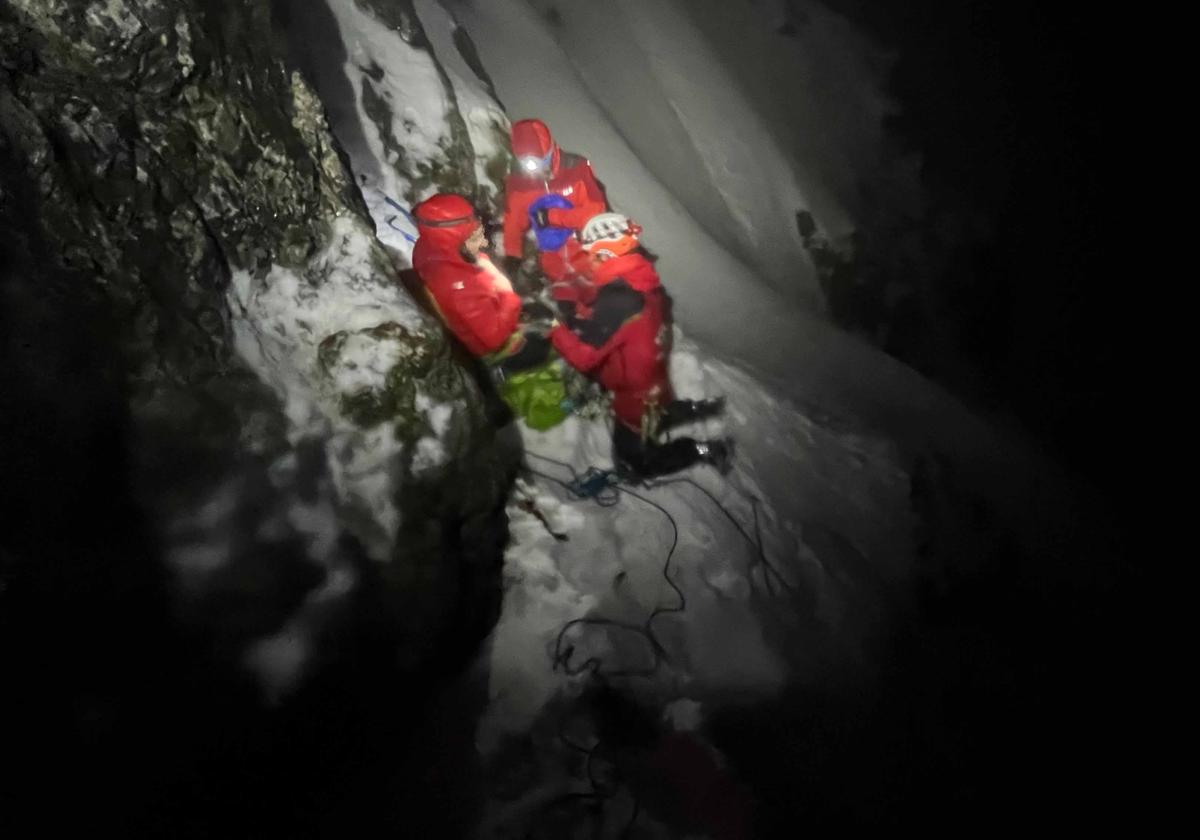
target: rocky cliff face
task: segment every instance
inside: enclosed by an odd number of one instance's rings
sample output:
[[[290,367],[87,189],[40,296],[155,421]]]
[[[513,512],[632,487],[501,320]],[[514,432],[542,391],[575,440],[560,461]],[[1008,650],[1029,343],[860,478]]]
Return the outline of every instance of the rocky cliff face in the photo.
[[[364,623],[409,667],[427,663],[451,639],[477,638],[495,615],[505,523],[502,505],[515,459],[486,418],[484,395],[437,325],[412,304],[381,249],[313,91],[278,59],[268,3],[254,0],[4,0],[0,5],[0,216],[3,220],[5,323],[14,381],[45,392],[50,413],[78,414],[88,402],[59,389],[50,348],[71,330],[82,360],[112,387],[103,396],[119,421],[131,493],[144,514],[147,538],[162,548],[177,614],[220,658],[249,666],[269,693],[280,698],[317,664],[335,658],[351,627]],[[470,615],[472,628],[459,628],[455,616]]]

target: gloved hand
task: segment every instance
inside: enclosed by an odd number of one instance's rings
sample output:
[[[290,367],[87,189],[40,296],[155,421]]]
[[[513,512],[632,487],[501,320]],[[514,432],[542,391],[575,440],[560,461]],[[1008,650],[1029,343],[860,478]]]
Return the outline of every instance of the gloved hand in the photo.
[[[500,259],[500,267],[503,273],[511,279],[516,276],[519,271],[522,264],[522,258],[518,256],[506,256]]]
[[[555,318],[555,312],[549,307],[540,301],[533,300],[524,302],[522,306],[523,313],[531,320],[543,321]]]

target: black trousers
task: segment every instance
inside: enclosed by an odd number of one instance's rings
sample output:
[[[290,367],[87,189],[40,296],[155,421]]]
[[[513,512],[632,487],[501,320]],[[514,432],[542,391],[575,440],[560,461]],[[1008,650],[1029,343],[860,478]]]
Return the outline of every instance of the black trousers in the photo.
[[[546,336],[531,330],[524,333],[524,342],[522,347],[515,353],[499,362],[497,366],[507,375],[531,369],[545,363],[549,357],[551,345]]]
[[[641,433],[618,421],[614,424],[613,439],[613,455],[618,472],[633,477],[648,478],[677,472],[704,460],[697,440],[687,437],[679,438],[663,443],[653,440],[643,440]],[[658,424],[658,431],[664,430],[697,417],[696,402],[676,400],[667,406]]]

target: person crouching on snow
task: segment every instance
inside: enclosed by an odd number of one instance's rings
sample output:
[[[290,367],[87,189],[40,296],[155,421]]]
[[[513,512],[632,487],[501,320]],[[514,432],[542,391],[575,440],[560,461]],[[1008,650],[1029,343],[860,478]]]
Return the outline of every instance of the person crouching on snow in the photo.
[[[670,301],[651,262],[637,250],[641,228],[619,213],[603,213],[586,222],[579,239],[592,260],[590,278],[596,290],[588,315],[554,325],[549,336],[554,347],[567,362],[612,392],[615,418],[613,440],[615,469],[625,477],[637,480],[675,472],[697,463],[706,463],[725,471],[732,450],[728,440],[700,441],[685,437],[663,442],[658,439],[659,433],[681,423],[710,416],[723,408],[722,400],[695,401],[674,399],[669,379],[669,355],[671,343]]]
[[[522,304],[511,283],[483,251],[486,244],[484,228],[471,203],[458,194],[442,193],[425,200],[412,208],[419,235],[412,254],[413,268],[421,278],[430,300],[440,318],[471,354],[505,373],[526,370],[546,362],[550,346],[545,336],[535,331],[522,332],[518,327]]]

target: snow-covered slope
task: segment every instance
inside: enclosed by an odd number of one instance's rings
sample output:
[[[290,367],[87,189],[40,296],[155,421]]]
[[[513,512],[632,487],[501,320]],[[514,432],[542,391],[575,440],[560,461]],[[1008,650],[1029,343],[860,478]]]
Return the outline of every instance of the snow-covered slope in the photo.
[[[916,373],[826,324],[801,303],[812,272],[794,237],[794,209],[812,208],[827,229],[845,231],[853,202],[840,200],[855,161],[833,165],[829,183],[797,165],[788,131],[756,116],[735,77],[717,70],[717,53],[673,3],[564,4],[549,22],[533,4],[510,0],[482,3],[414,2],[424,43],[356,0],[328,0],[345,50],[322,66],[324,94],[349,80],[356,108],[340,107],[331,119],[343,139],[381,239],[402,263],[412,250],[404,218],[385,197],[405,204],[459,183],[442,176],[464,162],[452,155],[455,119],[470,127],[471,171],[483,202],[491,172],[479,162],[500,155],[505,117],[458,49],[453,28],[466,26],[512,117],[544,117],[565,147],[589,154],[613,204],[646,224],[645,239],[675,300],[677,337],[672,376],[682,397],[726,396],[728,415],[688,431],[700,436],[733,435],[739,447],[735,467],[727,478],[703,469],[652,487],[611,489],[607,506],[575,497],[563,486],[589,467],[610,467],[608,426],[579,416],[543,434],[521,428],[530,472],[517,486],[509,508],[513,539],[506,556],[504,608],[486,655],[490,704],[479,725],[478,745],[488,759],[503,762],[514,744],[530,743],[550,772],[488,808],[485,833],[526,830],[546,803],[589,788],[548,716],[588,688],[597,669],[651,705],[677,710],[683,702],[693,720],[733,696],[769,696],[789,681],[804,680],[824,657],[852,660],[886,615],[885,603],[904,588],[916,553],[909,472],[914,458],[927,450],[946,454],[972,483],[1013,504],[1004,512],[1031,534],[1042,524],[1027,515],[1043,498],[1022,491],[1038,484],[1038,464]],[[603,41],[583,38],[599,10],[611,12]],[[883,101],[866,95],[851,117],[883,114]],[[440,162],[439,179],[413,165],[421,157]],[[851,127],[843,124],[827,133],[825,155]],[[821,18],[816,31],[837,31],[837,20]],[[736,222],[728,235],[712,236],[724,219]],[[799,284],[788,289],[785,268],[794,268]],[[411,140],[420,157],[396,152]],[[832,105],[817,102],[810,113],[829,113]],[[726,118],[739,123],[738,132],[723,131]]]
[[[669,59],[685,60],[684,49],[658,50],[655,76],[647,79],[633,72],[605,76],[559,42],[563,38],[572,48],[585,32],[572,33],[572,9],[594,4],[556,4],[560,14],[546,17],[521,0],[466,3],[445,1],[471,32],[512,118],[537,115],[546,120],[565,147],[588,154],[613,203],[646,225],[643,242],[661,258],[657,266],[675,300],[676,323],[710,353],[745,364],[760,380],[807,412],[848,418],[897,442],[909,458],[933,451],[952,461],[972,491],[989,498],[1006,525],[1030,545],[1074,529],[1058,512],[1068,507],[1073,488],[1020,435],[997,429],[910,368],[837,329],[773,289],[754,268],[722,247],[669,187],[633,148],[656,140],[675,150],[676,134],[653,135],[652,123],[643,124],[644,136],[630,130],[619,109],[609,109],[592,94],[600,79],[621,92],[621,103],[638,103],[645,85],[653,92]],[[852,79],[841,82],[862,102],[856,107],[822,104],[827,92],[797,105],[804,113],[823,113],[831,123],[821,131],[829,137],[807,181],[832,166],[830,185],[813,191],[838,197],[832,203],[847,213],[846,172],[868,153],[862,148],[840,165],[827,159],[848,135],[870,149],[886,104],[869,96],[865,88],[875,77],[870,53],[857,62],[808,39],[803,44],[833,56],[810,59],[828,75],[840,66]],[[596,37],[643,43],[650,34],[634,35],[628,13],[636,5],[639,23],[651,27],[672,3],[639,4],[611,1],[610,26],[597,29]],[[809,24],[849,47],[867,49],[837,18],[815,6]],[[703,68],[691,67],[697,81],[714,79],[719,90],[740,91],[715,61]],[[710,29],[723,13],[741,27],[754,23],[707,5],[695,16]],[[691,29],[654,29],[657,44],[676,44]],[[742,134],[725,132],[729,155],[741,157]],[[705,186],[719,192],[724,175],[709,173]],[[684,105],[703,109],[707,94],[702,84],[693,91],[701,101]],[[764,64],[795,62],[793,51],[790,58],[763,59]],[[788,129],[775,126],[767,135],[788,137]],[[703,53],[710,41],[700,38],[693,46]],[[750,154],[767,154],[758,146]]]
[[[797,210],[810,211],[827,237],[849,249],[861,179],[876,168],[883,148],[881,134],[888,103],[880,94],[878,57],[847,23],[814,4],[805,4],[805,22],[788,36],[779,32],[782,15],[751,2],[636,2],[632,0],[574,3],[535,0],[527,4],[545,18],[584,88],[644,164],[716,240],[747,263],[784,296],[818,306],[820,293],[796,226]]]
[[[731,407],[725,420],[710,420],[680,432],[702,437],[730,434],[738,441],[738,463],[729,477],[701,468],[647,487],[613,489],[605,504],[577,497],[562,486],[588,467],[609,468],[610,429],[606,424],[575,418],[543,434],[523,429],[531,478],[519,485],[509,510],[514,537],[506,555],[504,608],[491,641],[488,664],[490,705],[479,727],[478,744],[486,759],[499,763],[528,740],[555,772],[517,798],[491,802],[482,836],[499,836],[525,825],[558,797],[592,791],[589,780],[574,770],[572,749],[546,719],[594,685],[593,671],[671,717],[686,705],[692,731],[722,704],[772,697],[790,681],[812,679],[825,658],[854,661],[878,626],[883,593],[901,586],[915,557],[908,480],[895,448],[884,440],[811,420],[738,367],[714,359],[679,336],[672,361],[673,382],[690,397],[726,396]]]
[[[540,753],[552,763],[563,747],[554,737],[534,736],[547,709],[583,691],[593,678],[583,663],[594,656],[602,671],[646,672],[626,679],[628,689],[657,706],[686,700],[695,713],[723,697],[769,696],[834,647],[852,656],[876,620],[868,609],[878,587],[903,579],[913,557],[908,481],[901,452],[889,441],[817,408],[827,397],[819,389],[807,406],[773,389],[743,364],[718,359],[723,347],[691,338],[712,325],[715,312],[760,327],[764,334],[815,340],[788,321],[799,312],[700,228],[667,190],[653,180],[578,87],[561,80],[561,96],[545,102],[553,128],[563,128],[564,144],[594,153],[613,202],[648,222],[648,245],[658,251],[684,327],[677,337],[672,373],[678,392],[688,397],[726,396],[728,416],[679,432],[711,437],[731,434],[738,442],[737,464],[727,478],[705,469],[653,488],[615,488],[612,507],[574,498],[561,485],[589,467],[610,468],[608,423],[576,417],[543,434],[522,428],[530,473],[517,487],[509,509],[513,538],[506,556],[504,608],[486,658],[490,704],[479,726],[478,744],[489,760],[504,756],[511,743],[532,737]],[[452,19],[434,2],[414,3],[428,47],[415,47],[369,9],[350,0],[329,0],[345,46],[343,73],[360,106],[334,114],[334,131],[343,137],[381,239],[401,262],[411,253],[402,218],[385,196],[403,204],[452,185],[420,182],[411,161],[442,155],[454,110],[484,133],[471,135],[476,161],[494,154],[494,127],[503,124],[501,113],[455,48]],[[581,783],[565,769],[506,804],[493,803],[488,825],[523,825],[531,808]],[[558,50],[527,40],[545,37],[526,9],[513,7],[509,49],[535,48],[496,75],[501,85],[519,68],[544,71],[534,56]],[[412,136],[413,158],[389,150],[389,133],[402,146]],[[658,609],[650,628],[662,651],[661,662],[641,628]],[[812,320],[817,338],[843,339]],[[505,36],[476,20],[470,31]],[[569,135],[583,125],[591,128],[577,145]],[[588,109],[574,121],[558,107]],[[556,665],[555,646],[574,650]],[[387,111],[365,107],[375,99],[389,104]],[[326,66],[325,87],[334,85],[334,68]]]

